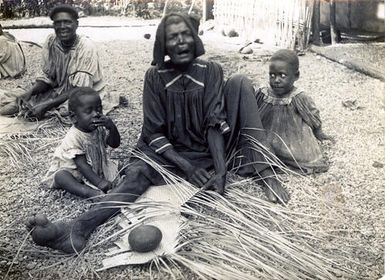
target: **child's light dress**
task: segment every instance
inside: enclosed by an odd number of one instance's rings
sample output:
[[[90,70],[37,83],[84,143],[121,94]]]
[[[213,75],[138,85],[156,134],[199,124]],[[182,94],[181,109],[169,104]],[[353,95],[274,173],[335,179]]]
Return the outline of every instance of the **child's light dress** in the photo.
[[[107,155],[106,132],[105,128],[100,127],[97,129],[89,133],[83,132],[74,126],[72,126],[69,130],[59,146],[55,150],[50,167],[42,183],[53,188],[55,187],[54,181],[54,177],[57,172],[61,170],[65,170],[69,172],[80,182],[86,183],[92,187],[92,186],[77,169],[74,158],[79,155],[85,155],[88,163],[92,168],[92,169],[99,177],[110,181],[114,180],[118,170],[117,166],[114,162],[109,160]]]
[[[264,87],[256,90],[256,97],[263,126],[267,132],[268,140],[271,144],[276,154],[281,161],[288,165],[298,169],[302,169],[305,173],[322,172],[327,171],[329,165],[325,160],[322,153],[321,148],[313,132],[313,130],[321,127],[321,121],[319,111],[315,106],[313,100],[302,91],[294,87],[288,96],[280,98],[274,96],[270,87]]]

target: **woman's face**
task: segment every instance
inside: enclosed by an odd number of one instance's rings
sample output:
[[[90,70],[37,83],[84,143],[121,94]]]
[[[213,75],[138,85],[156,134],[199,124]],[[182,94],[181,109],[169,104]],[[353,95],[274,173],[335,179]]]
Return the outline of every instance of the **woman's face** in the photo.
[[[184,21],[180,21],[179,23],[173,23],[167,24],[165,29],[166,45],[166,50],[173,64],[180,65],[185,65],[190,63],[194,60],[195,56],[195,44],[192,32]]]

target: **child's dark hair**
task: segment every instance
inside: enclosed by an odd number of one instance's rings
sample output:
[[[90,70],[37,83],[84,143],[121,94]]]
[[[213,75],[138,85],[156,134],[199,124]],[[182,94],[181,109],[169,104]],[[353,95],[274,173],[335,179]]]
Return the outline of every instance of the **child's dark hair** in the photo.
[[[76,109],[79,104],[79,101],[80,97],[85,96],[99,96],[98,92],[97,92],[93,89],[89,87],[75,87],[69,91],[68,110],[68,111],[73,112],[75,112]]]
[[[291,66],[295,73],[297,73],[299,70],[299,60],[297,55],[294,51],[286,49],[282,49],[275,52],[270,59],[270,62],[275,61],[284,61],[288,63]]]

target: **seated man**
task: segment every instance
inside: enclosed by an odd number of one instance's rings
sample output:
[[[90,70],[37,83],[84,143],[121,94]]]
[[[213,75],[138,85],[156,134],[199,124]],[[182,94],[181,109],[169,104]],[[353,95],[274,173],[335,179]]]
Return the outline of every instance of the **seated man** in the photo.
[[[25,71],[25,59],[23,51],[20,45],[17,41],[14,36],[9,33],[2,30],[2,26],[0,24],[0,79],[9,77],[13,78],[21,74]]]
[[[272,201],[280,200],[285,204],[288,200],[288,195],[274,175],[263,154],[248,142],[260,142],[265,145],[265,136],[256,108],[256,102],[250,82],[242,76],[237,76],[226,83],[223,90],[223,78],[222,69],[219,64],[198,59],[204,52],[203,44],[197,34],[196,26],[187,15],[172,14],[163,18],[158,28],[154,49],[154,62],[156,66],[150,68],[146,73],[143,94],[143,107],[144,121],[141,135],[137,148],[152,160],[166,167],[175,174],[183,176],[194,185],[223,193],[226,181],[227,168],[225,163],[226,151],[248,159],[249,173],[262,176],[267,187],[267,196]],[[60,222],[52,223],[43,216],[36,216],[29,219],[27,225],[31,230],[33,240],[38,244],[71,253],[81,250],[92,231],[120,210],[116,208],[117,202],[133,202],[150,186],[164,183],[161,174],[141,159],[134,158],[126,171],[126,178],[104,198],[104,203],[93,208],[69,223]],[[208,171],[214,167],[215,175],[211,176]],[[170,61],[164,61],[166,55],[170,56]]]
[[[100,93],[104,86],[101,68],[99,62],[99,58],[96,47],[91,40],[84,36],[77,35],[76,31],[78,27],[78,13],[73,7],[63,4],[57,6],[52,9],[49,16],[53,21],[55,34],[49,35],[43,47],[42,54],[42,76],[37,78],[36,82],[32,88],[28,89],[22,98],[29,117],[41,119],[49,109],[56,108],[68,99],[67,91],[73,87],[90,87]]]

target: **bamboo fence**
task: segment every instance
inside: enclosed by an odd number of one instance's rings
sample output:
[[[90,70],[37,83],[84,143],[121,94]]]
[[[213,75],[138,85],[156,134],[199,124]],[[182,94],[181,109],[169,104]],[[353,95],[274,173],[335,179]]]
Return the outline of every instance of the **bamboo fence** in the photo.
[[[306,48],[308,43],[310,34],[314,0],[215,0],[214,7],[214,16],[216,25],[221,27],[225,30],[233,29],[246,39],[252,41],[259,39],[264,43],[285,48],[302,50]]]

